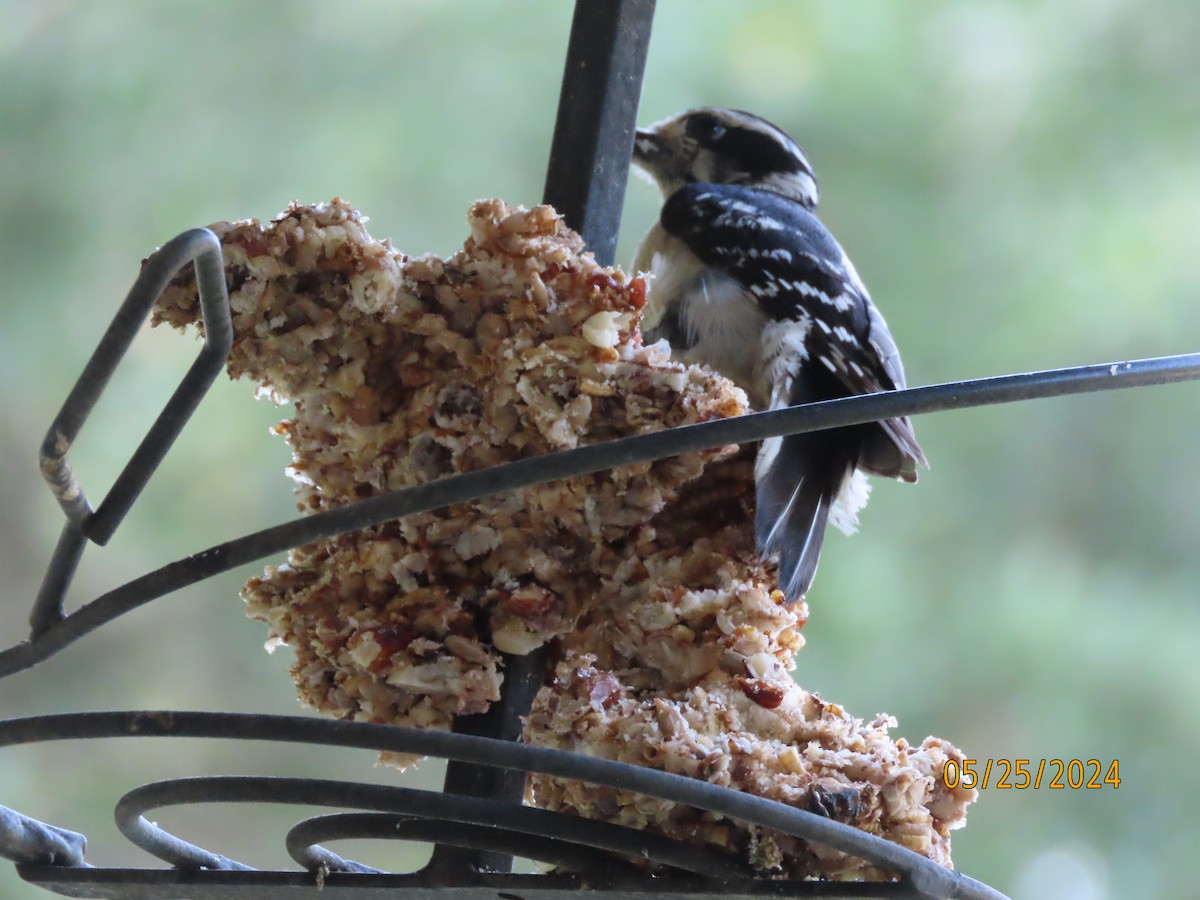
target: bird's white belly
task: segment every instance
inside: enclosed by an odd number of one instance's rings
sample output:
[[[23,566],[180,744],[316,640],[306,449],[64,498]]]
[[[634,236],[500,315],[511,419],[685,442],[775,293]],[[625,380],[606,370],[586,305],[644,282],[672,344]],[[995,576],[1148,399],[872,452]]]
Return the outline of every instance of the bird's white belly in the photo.
[[[733,278],[710,271],[697,279],[696,285],[679,300],[681,315],[693,344],[685,350],[673,352],[673,356],[687,363],[705,363],[746,390],[755,406],[762,406],[762,386],[758,384],[759,366],[766,317],[755,299]]]
[[[755,408],[765,408],[771,391],[762,381],[763,371],[761,365],[763,331],[767,320],[756,299],[737,281],[724,273],[708,268],[678,239],[667,235],[657,223],[647,235],[638,251],[635,268],[652,273],[651,285],[642,325],[644,332],[654,329],[670,311],[674,311],[685,326],[685,339],[671,349],[673,358],[686,364],[703,364],[719,372],[745,390]]]

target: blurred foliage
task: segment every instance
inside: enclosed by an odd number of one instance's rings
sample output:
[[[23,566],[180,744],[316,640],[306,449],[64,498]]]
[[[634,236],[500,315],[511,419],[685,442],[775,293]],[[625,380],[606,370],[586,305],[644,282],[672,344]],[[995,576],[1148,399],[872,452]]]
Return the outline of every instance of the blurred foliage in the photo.
[[[0,310],[0,495],[3,646],[17,641],[61,521],[34,463],[40,437],[148,252],[185,227],[223,219],[271,216],[293,198],[308,202],[343,195],[372,216],[372,231],[410,252],[451,252],[465,236],[463,213],[476,196],[538,202],[570,17],[568,2],[272,2],[207,4],[0,0]],[[773,119],[800,139],[822,179],[824,218],[852,255],[904,350],[911,384],[1196,350],[1200,344],[1200,53],[1200,5],[1181,0],[866,4],[660,0],[640,119],[645,123],[700,103],[739,106]],[[934,466],[916,489],[880,483],[859,537],[830,539],[796,676],[863,717],[887,709],[912,741],[938,733],[978,758],[1118,759],[1119,790],[986,790],[954,843],[958,867],[1020,898],[1184,897],[1198,894],[1200,751],[1198,385],[1182,385],[925,417],[917,428]],[[236,590],[257,564],[150,605],[0,686],[4,717],[81,709],[163,707],[296,712],[285,652],[266,656],[263,627],[242,618]],[[284,445],[266,430],[283,412],[222,379],[110,547],[86,557],[72,596],[77,604],[168,560],[293,515]],[[117,792],[152,778],[227,770],[363,778],[371,756],[186,741],[5,750],[0,803],[89,834],[95,864],[151,864],[114,835],[109,812]],[[112,479],[198,346],[171,333],[140,336],[72,456],[93,495]],[[295,810],[198,810],[163,815],[192,839],[256,865],[287,865],[278,837]],[[630,187],[620,259],[656,214],[653,189],[636,181]],[[0,895],[42,896],[0,864]],[[354,855],[398,866],[394,849],[374,845]],[[426,765],[406,782],[438,784],[437,766]]]

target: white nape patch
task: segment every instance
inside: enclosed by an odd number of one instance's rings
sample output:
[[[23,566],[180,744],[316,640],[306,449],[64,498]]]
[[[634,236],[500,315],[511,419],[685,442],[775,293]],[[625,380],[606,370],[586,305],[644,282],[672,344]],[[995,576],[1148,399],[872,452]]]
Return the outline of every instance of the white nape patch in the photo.
[[[858,515],[868,501],[871,487],[866,473],[856,469],[845,482],[830,509],[828,522],[846,535],[853,535],[859,527]]]
[[[763,180],[759,186],[798,201],[810,208],[815,208],[819,200],[819,193],[815,180],[806,172],[789,172],[785,174],[772,175]],[[800,158],[804,163],[805,169],[809,168],[807,161],[800,153]]]

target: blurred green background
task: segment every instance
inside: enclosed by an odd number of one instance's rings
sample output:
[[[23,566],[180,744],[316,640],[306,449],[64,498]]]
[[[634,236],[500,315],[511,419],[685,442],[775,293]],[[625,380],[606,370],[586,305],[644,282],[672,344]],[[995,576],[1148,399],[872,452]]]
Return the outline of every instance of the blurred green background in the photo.
[[[0,512],[1,644],[17,643],[61,520],[36,471],[36,446],[148,252],[183,229],[223,219],[272,216],[289,202],[345,197],[371,216],[371,231],[409,252],[451,253],[466,236],[464,212],[473,199],[492,195],[528,205],[539,201],[571,10],[562,2],[275,2],[207,4],[0,0]],[[893,328],[913,384],[1200,350],[1200,6],[1187,0],[879,3],[660,0],[640,116],[643,124],[701,103],[738,106],[767,116],[796,135],[822,179],[823,218],[846,247]],[[1119,760],[1119,790],[985,790],[954,846],[959,868],[1019,898],[1200,897],[1200,603],[1199,385],[1190,384],[929,416],[916,425],[933,467],[915,488],[878,483],[859,536],[829,540],[796,678],[864,718],[887,710],[913,742],[936,733],[978,758]],[[41,666],[0,682],[0,715],[158,707],[297,713],[285,650],[268,657],[263,626],[244,619],[236,592],[259,563],[164,599],[110,625]],[[293,516],[285,446],[266,429],[285,413],[222,378],[109,548],[86,557],[70,601],[75,605],[174,558]],[[232,771],[438,783],[438,765],[402,776],[372,767],[373,755],[188,741],[45,745],[2,752],[0,804],[89,834],[94,864],[156,865],[114,834],[110,808],[120,792],[153,778]],[[145,332],[138,340],[71,457],[93,495],[102,494],[199,346],[174,334]],[[164,812],[158,821],[215,850],[260,866],[288,866],[281,839],[296,810],[205,808]],[[632,180],[618,258],[625,261],[657,210],[654,190]],[[369,844],[344,851],[383,866],[415,865],[422,851]],[[0,897],[45,897],[0,863]]]

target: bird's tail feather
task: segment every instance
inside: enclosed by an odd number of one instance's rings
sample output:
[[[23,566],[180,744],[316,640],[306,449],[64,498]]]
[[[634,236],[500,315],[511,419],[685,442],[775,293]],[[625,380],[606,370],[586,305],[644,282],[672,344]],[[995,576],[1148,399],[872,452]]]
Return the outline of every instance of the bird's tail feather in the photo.
[[[845,481],[853,470],[853,461],[843,457],[814,460],[804,446],[804,435],[766,440],[760,452],[757,479],[756,517],[756,539],[760,552],[766,557],[778,555],[778,583],[788,605],[803,598],[814,580],[831,508]]]

